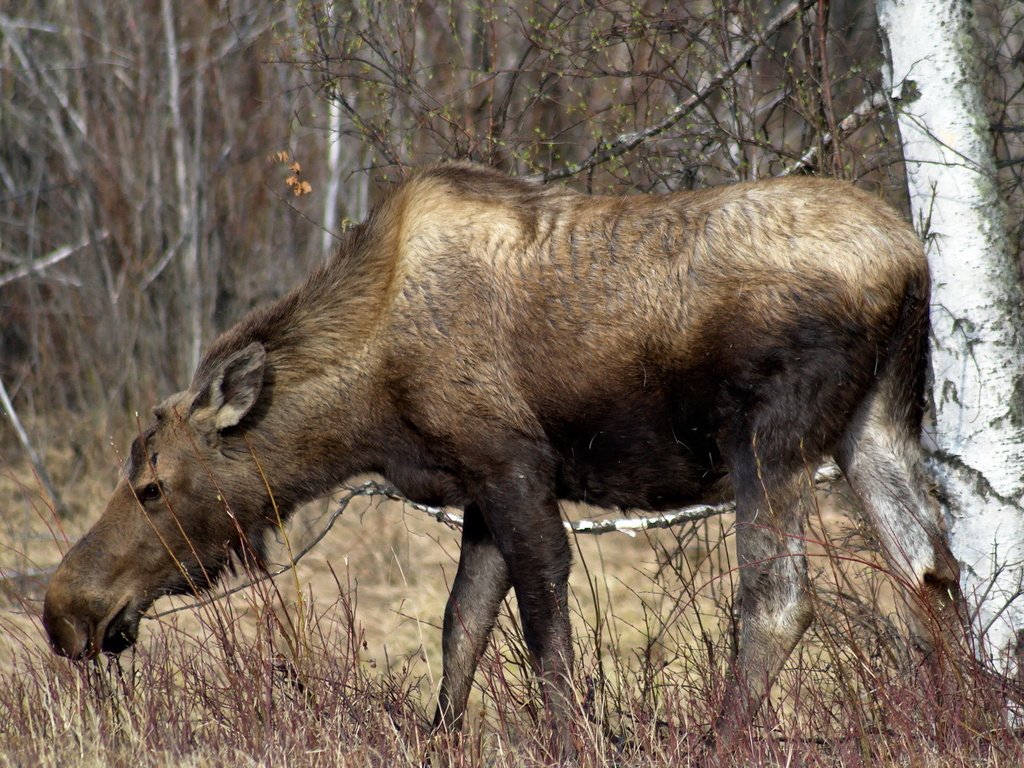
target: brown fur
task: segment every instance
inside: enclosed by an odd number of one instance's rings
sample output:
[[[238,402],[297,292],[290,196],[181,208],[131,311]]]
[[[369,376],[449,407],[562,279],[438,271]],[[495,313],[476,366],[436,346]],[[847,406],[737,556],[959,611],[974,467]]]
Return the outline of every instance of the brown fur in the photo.
[[[804,177],[662,196],[593,197],[513,179],[483,168],[456,163],[424,171],[397,188],[347,238],[335,260],[278,303],[253,313],[213,343],[188,389],[166,400],[132,451],[132,459],[103,517],[66,558],[50,585],[43,617],[56,651],[76,657],[133,643],[140,615],[160,593],[205,589],[244,540],[256,548],[270,522],[360,472],[379,471],[414,500],[465,507],[462,557],[444,621],[444,672],[437,723],[455,727],[461,719],[475,666],[506,590],[516,588],[526,638],[555,713],[567,706],[571,652],[566,597],[570,552],[557,507],[559,498],[627,508],[664,509],[733,491],[737,499],[742,621],[740,652],[719,730],[727,740],[747,721],[811,618],[801,537],[811,469],[833,452],[882,531],[893,566],[927,592],[944,615],[955,614],[958,573],[918,466],[928,308],[928,270],[919,241],[893,210],[848,184]]]

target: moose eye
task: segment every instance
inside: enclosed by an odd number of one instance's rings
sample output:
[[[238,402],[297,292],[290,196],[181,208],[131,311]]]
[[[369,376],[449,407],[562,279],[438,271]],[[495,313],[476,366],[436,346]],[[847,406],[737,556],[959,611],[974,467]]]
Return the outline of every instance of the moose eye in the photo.
[[[149,483],[138,491],[137,490],[137,495],[140,502],[145,503],[157,500],[161,497],[161,489],[159,483]]]

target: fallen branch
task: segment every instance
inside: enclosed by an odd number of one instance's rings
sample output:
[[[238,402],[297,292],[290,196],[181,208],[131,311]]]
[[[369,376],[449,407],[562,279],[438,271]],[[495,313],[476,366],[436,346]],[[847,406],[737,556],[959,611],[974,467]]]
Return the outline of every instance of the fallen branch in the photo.
[[[403,496],[394,488],[375,481],[369,481],[347,489],[325,524],[312,539],[303,546],[289,562],[275,569],[249,579],[241,584],[187,604],[159,612],[144,618],[159,618],[183,611],[205,606],[267,580],[273,579],[292,570],[304,557],[316,547],[346,510],[352,500],[358,497],[379,498],[399,502],[426,515],[443,524],[453,527],[462,527],[463,517],[444,508],[416,503]],[[622,518],[602,520],[588,519],[563,522],[567,531],[577,534],[598,535],[613,532],[634,536],[640,532],[653,529],[663,529],[735,511],[735,503],[731,501],[713,505],[697,505],[670,512],[635,518]],[[836,464],[829,463],[819,468],[813,477],[818,488],[827,488],[842,476]]]

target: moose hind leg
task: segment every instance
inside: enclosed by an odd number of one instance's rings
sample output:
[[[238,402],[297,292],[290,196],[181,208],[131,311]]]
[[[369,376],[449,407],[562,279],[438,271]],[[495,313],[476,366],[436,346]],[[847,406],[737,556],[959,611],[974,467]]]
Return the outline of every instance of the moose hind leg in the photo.
[[[461,727],[476,668],[494,625],[500,605],[510,586],[507,565],[476,505],[468,505],[465,510],[459,564],[445,612],[442,638],[443,652],[443,672],[434,729],[456,730]]]
[[[714,735],[720,748],[728,748],[753,717],[788,657],[812,621],[813,608],[809,592],[804,536],[804,524],[813,491],[812,474],[803,468],[781,477],[764,478],[753,455],[734,457],[731,468],[737,503],[736,542],[740,576],[739,608],[740,630],[738,653],[727,687],[721,715],[716,725]]]
[[[928,483],[923,474],[921,448],[915,430],[894,418],[883,393],[878,393],[862,405],[840,443],[836,459],[875,528],[887,560],[905,589],[910,611],[911,628],[925,651],[931,651],[941,639],[959,645],[965,637],[964,624],[965,612],[959,586],[959,566],[949,547],[939,506],[928,490]]]

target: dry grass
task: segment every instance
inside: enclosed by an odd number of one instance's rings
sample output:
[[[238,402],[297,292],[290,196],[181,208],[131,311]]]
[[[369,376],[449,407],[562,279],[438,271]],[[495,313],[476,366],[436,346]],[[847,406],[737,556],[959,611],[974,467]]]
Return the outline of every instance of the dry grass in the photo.
[[[508,610],[477,676],[467,733],[459,743],[431,741],[428,726],[440,673],[440,620],[458,555],[457,532],[395,502],[354,502],[323,541],[294,568],[277,578],[208,605],[145,620],[138,648],[115,663],[74,665],[48,652],[38,617],[48,569],[100,511],[114,472],[83,473],[76,499],[81,511],[63,522],[49,514],[26,467],[7,464],[0,469],[0,503],[5,545],[0,554],[0,567],[21,576],[0,581],[0,762],[13,765],[219,765],[226,764],[349,765],[542,765],[551,762],[524,651]],[[583,765],[694,765],[721,692],[731,646],[732,555],[729,517],[674,532],[579,538],[572,580],[579,715],[574,727]],[[873,565],[859,527],[835,511],[842,502],[825,498],[810,533],[820,618],[794,656],[746,744],[722,765],[1015,766],[1024,763],[1024,749],[997,704],[998,695],[974,679],[963,686],[974,698],[939,697],[898,634],[889,580]],[[321,528],[333,506],[324,501],[301,510],[273,550],[282,563]],[[189,603],[161,601],[153,614]],[[569,516],[595,512],[570,509]]]

